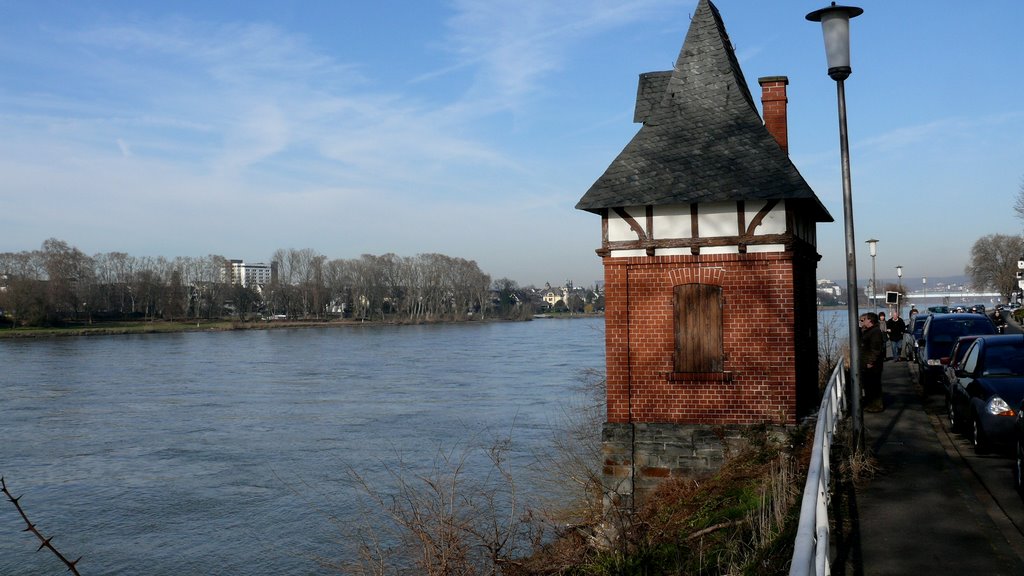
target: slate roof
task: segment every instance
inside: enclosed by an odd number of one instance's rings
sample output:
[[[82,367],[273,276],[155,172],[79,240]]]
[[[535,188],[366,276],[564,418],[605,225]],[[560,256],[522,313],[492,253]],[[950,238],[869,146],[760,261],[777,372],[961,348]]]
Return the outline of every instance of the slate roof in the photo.
[[[635,118],[645,124],[576,205],[577,209],[600,213],[602,209],[626,206],[700,203],[743,200],[801,199],[817,222],[831,222],[832,218],[782,149],[764,126],[737,61],[719,12],[709,0],[700,0],[673,71],[641,74]]]

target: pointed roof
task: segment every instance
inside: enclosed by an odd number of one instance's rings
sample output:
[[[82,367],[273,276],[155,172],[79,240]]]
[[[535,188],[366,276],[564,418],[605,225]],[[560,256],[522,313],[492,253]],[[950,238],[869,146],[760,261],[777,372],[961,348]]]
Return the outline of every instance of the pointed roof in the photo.
[[[642,76],[635,119],[645,121],[640,130],[577,204],[576,209],[598,212],[607,208],[640,205],[683,204],[742,200],[805,199],[816,220],[827,222],[833,219],[782,149],[764,126],[748,88],[717,9],[709,0],[700,0],[674,69],[669,73],[649,73]]]

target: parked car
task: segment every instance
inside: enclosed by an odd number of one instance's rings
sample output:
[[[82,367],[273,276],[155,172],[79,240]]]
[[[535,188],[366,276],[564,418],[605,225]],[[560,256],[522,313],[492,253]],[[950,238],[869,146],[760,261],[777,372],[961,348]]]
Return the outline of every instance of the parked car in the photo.
[[[951,312],[948,306],[940,305],[935,306],[931,306],[927,308],[928,312],[936,314],[943,314]]]
[[[956,385],[958,380],[957,372],[970,346],[979,336],[974,335],[959,337],[950,352],[948,364],[944,365],[941,384],[945,392],[947,415],[951,430],[958,431],[962,430],[966,421],[965,415],[955,407],[952,401],[953,389]]]
[[[937,388],[943,369],[943,365],[947,364],[950,352],[957,339],[961,336],[970,335],[989,335],[996,334],[995,326],[987,316],[967,313],[954,313],[952,314],[933,314],[928,316],[923,327],[921,337],[918,341],[918,355],[917,359],[919,382],[926,391]]]
[[[924,324],[930,314],[918,314],[914,319],[913,323],[907,327],[911,342],[904,344],[908,359],[916,362],[919,355],[918,346],[918,342],[922,337]]]
[[[1015,442],[1017,414],[1024,399],[1024,335],[993,335],[978,337],[970,346],[957,372],[957,380],[951,390],[951,399],[954,413],[960,415],[970,438],[978,453],[983,453],[996,446],[1009,445]]]

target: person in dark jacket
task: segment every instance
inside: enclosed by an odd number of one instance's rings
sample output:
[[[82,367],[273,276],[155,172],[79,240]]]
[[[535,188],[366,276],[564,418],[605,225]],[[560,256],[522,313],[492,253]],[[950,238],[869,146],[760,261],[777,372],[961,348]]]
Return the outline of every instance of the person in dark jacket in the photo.
[[[881,412],[884,408],[882,398],[881,378],[885,352],[881,331],[879,325],[879,316],[872,312],[860,315],[860,375],[861,385],[864,395],[865,412]]]
[[[900,316],[899,311],[895,310],[892,316],[887,322],[887,334],[889,343],[891,347],[893,361],[897,362],[901,361],[903,342],[907,327],[906,323]]]

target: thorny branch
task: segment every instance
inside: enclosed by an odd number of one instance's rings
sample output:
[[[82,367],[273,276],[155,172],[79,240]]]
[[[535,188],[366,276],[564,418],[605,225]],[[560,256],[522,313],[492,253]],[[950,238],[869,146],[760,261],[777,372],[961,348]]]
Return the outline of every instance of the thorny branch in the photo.
[[[48,549],[67,566],[69,571],[76,576],[81,576],[75,565],[81,560],[81,557],[73,561],[69,561],[64,555],[51,544],[52,536],[46,539],[43,535],[29,519],[19,503],[21,496],[15,498],[8,489],[4,478],[0,475],[0,487],[3,493],[15,506],[17,510],[25,522],[27,527],[24,531],[30,532],[36,536],[41,543],[37,551],[46,548]]]

